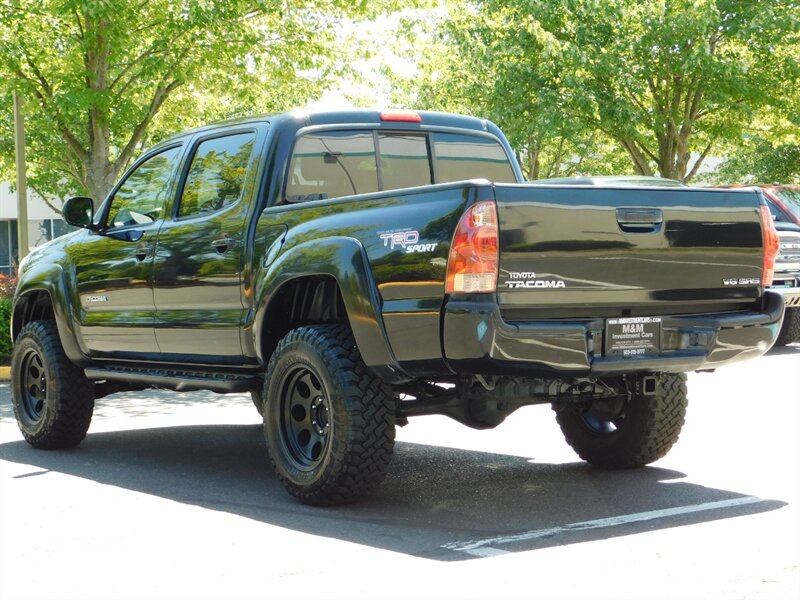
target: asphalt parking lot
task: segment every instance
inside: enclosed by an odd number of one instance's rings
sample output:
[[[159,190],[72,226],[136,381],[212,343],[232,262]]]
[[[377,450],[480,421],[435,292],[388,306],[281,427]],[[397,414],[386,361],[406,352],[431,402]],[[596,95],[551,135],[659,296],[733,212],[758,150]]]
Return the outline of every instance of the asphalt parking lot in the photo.
[[[799,598],[800,589],[800,345],[774,349],[760,359],[689,377],[689,411],[682,437],[669,455],[646,469],[606,472],[581,463],[562,439],[549,407],[524,407],[493,431],[473,431],[443,417],[420,417],[401,429],[390,473],[374,497],[353,506],[321,510],[299,505],[286,494],[268,467],[258,416],[248,396],[152,391],[120,394],[99,400],[88,438],[75,451],[37,452],[22,441],[13,418],[8,383],[0,384],[0,598],[520,598]]]

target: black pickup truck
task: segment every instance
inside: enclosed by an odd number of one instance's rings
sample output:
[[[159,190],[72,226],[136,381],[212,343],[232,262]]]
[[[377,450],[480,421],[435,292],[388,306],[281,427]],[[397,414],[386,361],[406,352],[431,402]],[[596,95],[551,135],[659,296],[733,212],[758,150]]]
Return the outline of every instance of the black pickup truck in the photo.
[[[393,450],[395,426],[416,415],[443,414],[473,428],[493,428],[523,404],[550,403],[568,443],[587,461],[606,468],[638,467],[663,457],[678,438],[687,404],[685,371],[706,370],[763,354],[774,342],[783,317],[784,298],[768,290],[778,241],[764,200],[755,191],[525,184],[509,143],[493,123],[471,117],[411,111],[346,111],[310,113],[298,112],[233,121],[176,135],[140,156],[96,211],[91,198],[72,198],[63,205],[64,219],[81,229],[33,251],[21,265],[12,321],[12,390],[16,419],[27,442],[40,449],[74,446],[86,437],[95,399],[119,391],[148,388],[250,392],[263,419],[269,457],[285,488],[303,503],[325,505],[349,502],[373,490],[385,475]]]

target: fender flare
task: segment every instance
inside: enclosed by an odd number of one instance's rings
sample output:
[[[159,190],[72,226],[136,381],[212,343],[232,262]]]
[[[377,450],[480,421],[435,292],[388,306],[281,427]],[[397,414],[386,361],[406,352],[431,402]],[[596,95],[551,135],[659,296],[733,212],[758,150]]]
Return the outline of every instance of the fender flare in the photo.
[[[262,355],[260,340],[262,336],[271,303],[284,285],[296,279],[311,276],[332,276],[336,281],[343,299],[349,323],[364,362],[388,382],[397,383],[409,380],[409,376],[400,368],[389,343],[380,309],[381,302],[374,282],[366,253],[361,242],[354,238],[337,236],[303,242],[283,251],[262,273],[255,284],[256,310],[253,331],[258,358],[264,364],[269,358]]]
[[[11,320],[11,332],[12,340],[16,340],[23,325],[23,314],[27,298],[35,293],[42,292],[47,294],[50,298],[54,316],[61,343],[65,353],[72,362],[82,366],[87,364],[88,360],[81,348],[75,326],[78,321],[74,305],[71,300],[66,273],[60,264],[51,263],[44,265],[33,265],[27,271],[24,279],[19,285],[16,291]]]

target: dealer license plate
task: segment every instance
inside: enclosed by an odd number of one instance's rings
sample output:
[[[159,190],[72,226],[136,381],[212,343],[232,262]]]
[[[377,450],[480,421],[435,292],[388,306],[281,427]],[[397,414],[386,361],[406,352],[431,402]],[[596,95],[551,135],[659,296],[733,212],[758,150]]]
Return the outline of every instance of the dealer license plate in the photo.
[[[660,351],[662,317],[627,317],[621,318],[606,319],[604,342],[606,356],[628,356],[632,357],[655,354]]]

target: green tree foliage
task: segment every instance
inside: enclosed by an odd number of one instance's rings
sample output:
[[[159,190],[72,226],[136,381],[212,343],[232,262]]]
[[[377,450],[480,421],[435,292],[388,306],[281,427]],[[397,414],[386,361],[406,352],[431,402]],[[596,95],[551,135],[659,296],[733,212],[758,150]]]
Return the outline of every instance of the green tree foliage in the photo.
[[[800,4],[783,0],[755,0],[744,2],[729,0],[570,0],[556,3],[549,0],[476,0],[465,7],[455,3],[448,5],[449,15],[434,44],[436,52],[424,61],[419,97],[429,104],[450,104],[449,93],[492,115],[531,156],[545,146],[552,155],[560,144],[578,144],[577,155],[585,155],[582,145],[596,146],[609,138],[625,151],[636,174],[658,174],[688,182],[695,175],[709,153],[738,142],[751,120],[764,109],[783,110],[796,94],[800,73],[797,57]]]
[[[726,159],[711,177],[713,181],[723,184],[748,183],[800,183],[800,94],[798,81],[786,81],[782,89],[775,92],[782,95],[785,101],[778,107],[769,107],[748,124],[741,139],[719,154]],[[800,44],[794,48],[794,58],[800,61]]]
[[[569,176],[584,173],[622,173],[632,171],[625,157],[614,145],[611,139],[577,119],[568,119],[561,108],[560,90],[549,83],[553,77],[552,66],[540,59],[550,51],[546,41],[536,41],[528,29],[505,31],[507,11],[488,10],[486,6],[473,6],[458,2],[449,2],[445,13],[424,15],[420,20],[406,20],[402,46],[396,52],[401,56],[410,57],[418,66],[416,72],[403,74],[389,66],[386,70],[395,87],[394,101],[398,104],[433,110],[452,111],[489,118],[500,126],[515,149],[526,177],[532,179]],[[532,54],[525,56],[519,49],[527,46]]]
[[[800,183],[800,143],[781,143],[773,144],[769,140],[759,137],[754,137],[746,140],[735,150],[731,154],[715,173],[714,180],[723,184],[747,183],[780,184]]]
[[[329,76],[347,67],[348,53],[337,32],[342,18],[368,18],[401,3],[397,0],[380,0],[373,2],[310,0],[143,0],[0,0],[0,101],[4,107],[0,121],[0,175],[12,178],[11,89],[17,89],[26,97],[29,183],[45,197],[61,197],[78,192],[101,200],[141,147],[168,133],[214,119],[248,112],[281,110],[298,105],[322,93]]]

